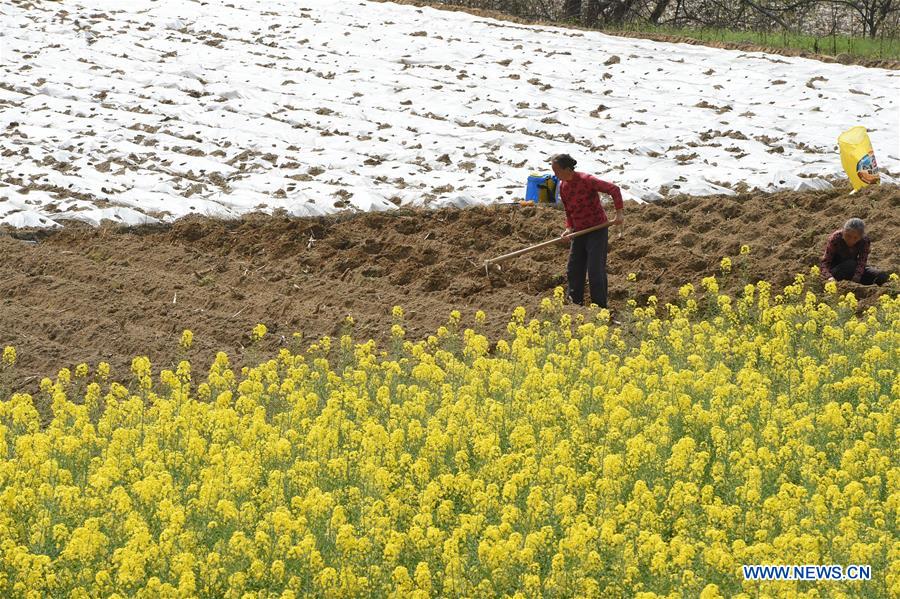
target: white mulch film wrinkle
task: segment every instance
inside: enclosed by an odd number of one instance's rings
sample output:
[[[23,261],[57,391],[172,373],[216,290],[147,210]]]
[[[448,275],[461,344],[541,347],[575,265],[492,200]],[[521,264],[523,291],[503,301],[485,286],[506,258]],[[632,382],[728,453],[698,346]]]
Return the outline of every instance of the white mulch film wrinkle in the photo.
[[[51,227],[71,218],[95,224],[104,219],[130,224],[171,220],[189,214],[231,217],[258,210],[312,216],[342,209],[385,210],[399,205],[462,206],[520,199],[528,173],[548,169],[546,158],[560,151],[575,155],[581,169],[621,184],[626,198],[651,201],[666,193],[729,194],[739,185],[766,190],[828,188],[830,177],[842,176],[835,138],[853,125],[867,126],[886,182],[900,177],[897,71],[822,63],[806,59],[623,38],[542,26],[526,26],[426,8],[342,0],[291,2],[182,2],[97,0],[89,2],[2,3],[0,16],[0,224]]]

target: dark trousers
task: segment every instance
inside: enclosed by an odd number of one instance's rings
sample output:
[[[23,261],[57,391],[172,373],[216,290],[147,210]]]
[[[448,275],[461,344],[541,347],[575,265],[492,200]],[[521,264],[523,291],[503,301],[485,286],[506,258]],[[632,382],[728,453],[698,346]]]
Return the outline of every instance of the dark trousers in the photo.
[[[847,259],[832,267],[830,271],[833,277],[837,280],[851,280],[854,274],[858,263],[855,259]],[[860,283],[864,285],[869,285],[873,284],[882,285],[888,281],[889,274],[867,266],[861,278]]]
[[[573,239],[571,243],[570,254],[567,268],[568,284],[568,296],[573,303],[583,305],[585,275],[588,274],[591,302],[603,308],[607,308],[607,273],[606,268],[608,244],[608,229],[602,229]]]

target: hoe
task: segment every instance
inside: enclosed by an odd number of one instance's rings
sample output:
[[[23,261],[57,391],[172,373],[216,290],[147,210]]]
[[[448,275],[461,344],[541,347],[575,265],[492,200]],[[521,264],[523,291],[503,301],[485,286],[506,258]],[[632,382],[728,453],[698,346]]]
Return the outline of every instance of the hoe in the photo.
[[[562,240],[567,241],[588,233],[609,227],[612,223],[611,220],[596,226],[591,227],[554,239],[546,241],[512,252],[493,258],[484,261],[485,274],[489,276],[491,268],[498,270],[502,269],[499,264],[515,257],[558,243]]]

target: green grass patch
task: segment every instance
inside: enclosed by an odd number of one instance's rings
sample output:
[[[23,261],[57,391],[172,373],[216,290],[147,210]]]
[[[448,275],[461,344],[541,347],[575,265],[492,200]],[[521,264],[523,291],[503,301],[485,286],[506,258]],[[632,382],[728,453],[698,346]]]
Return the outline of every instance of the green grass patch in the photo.
[[[819,37],[785,32],[741,31],[722,29],[657,27],[645,24],[634,23],[615,28],[604,28],[611,33],[642,33],[689,37],[701,42],[746,43],[778,49],[793,49],[825,55],[837,56],[843,53],[855,58],[886,60],[900,60],[900,37],[892,36],[882,36],[871,38],[841,35]]]

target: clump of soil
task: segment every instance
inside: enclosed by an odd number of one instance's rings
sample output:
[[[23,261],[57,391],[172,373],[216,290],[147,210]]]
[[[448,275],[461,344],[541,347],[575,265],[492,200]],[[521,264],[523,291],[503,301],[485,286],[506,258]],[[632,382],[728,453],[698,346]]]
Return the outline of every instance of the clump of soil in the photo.
[[[555,246],[514,259],[487,277],[482,261],[559,235],[565,223],[561,210],[540,206],[500,205],[466,209],[419,210],[403,208],[388,212],[337,215],[315,218],[251,215],[236,221],[188,217],[169,225],[91,228],[75,224],[57,231],[0,230],[0,345],[16,345],[20,361],[15,370],[14,388],[34,391],[40,378],[80,362],[110,361],[116,374],[125,378],[132,356],[147,355],[160,367],[187,356],[201,370],[220,349],[240,359],[249,343],[248,333],[256,323],[266,323],[270,332],[262,351],[291,345],[293,333],[300,331],[304,345],[323,335],[338,335],[347,314],[355,317],[355,337],[384,341],[389,335],[391,306],[402,305],[406,310],[407,338],[419,339],[433,332],[454,308],[462,311],[468,327],[477,308],[487,312],[486,332],[495,338],[503,335],[511,311],[520,304],[532,312],[555,285],[564,285],[567,247]],[[849,197],[844,189],[819,192],[748,193],[727,197],[671,197],[651,204],[628,204],[622,238],[611,228],[609,262],[610,308],[622,309],[630,296],[641,301],[654,294],[662,302],[674,300],[681,285],[718,272],[720,257],[737,255],[743,243],[752,247],[745,273],[727,283],[734,290],[748,280],[764,278],[781,287],[818,260],[827,235],[852,215],[867,220],[873,242],[870,264],[898,269],[900,187],[880,185]],[[192,329],[196,345],[183,356],[177,345],[182,329]],[[866,289],[847,283],[868,305],[885,289]],[[637,273],[637,282],[625,281],[629,272]]]

